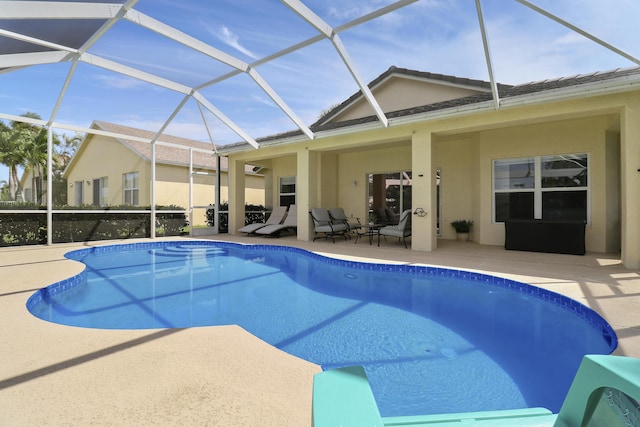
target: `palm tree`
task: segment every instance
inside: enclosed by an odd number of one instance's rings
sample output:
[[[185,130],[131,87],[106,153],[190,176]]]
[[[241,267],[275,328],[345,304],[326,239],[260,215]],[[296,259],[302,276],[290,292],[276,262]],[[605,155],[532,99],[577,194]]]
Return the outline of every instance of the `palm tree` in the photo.
[[[23,152],[26,168],[32,172],[32,177],[33,201],[37,203],[42,203],[42,197],[44,193],[43,183],[47,176],[47,171],[46,167],[47,161],[48,134],[47,129],[37,126],[29,126],[25,134],[25,140],[23,143]],[[60,138],[54,133],[52,137],[53,148],[61,144]],[[54,162],[58,161],[56,153],[52,153]],[[55,163],[53,169],[55,170]]]
[[[13,121],[11,127],[7,126],[2,122],[0,128],[0,163],[8,166],[9,170],[8,188],[10,200],[15,200],[18,193],[19,180],[17,171],[17,167],[24,163],[24,157],[21,149],[20,132],[16,131],[13,126],[14,122]]]
[[[8,185],[7,181],[1,180],[0,181],[0,202],[4,201],[8,201],[9,199]]]
[[[46,129],[30,129],[30,132],[27,132],[26,137],[23,143],[22,149],[24,157],[26,170],[31,170],[33,195],[34,199],[30,200],[40,204],[43,191],[42,187],[43,181],[43,177],[46,173],[47,151],[47,133]]]
[[[47,155],[47,130],[39,126],[23,122],[13,121],[11,124],[11,133],[17,147],[15,160],[18,161],[17,165],[25,166],[32,171],[33,183],[32,189],[35,200],[29,200],[38,202],[42,193],[40,188],[42,183],[42,167],[46,165]],[[35,119],[42,119],[37,113],[28,112],[21,116]],[[15,179],[18,184],[19,180],[17,173],[17,167],[15,167]],[[35,180],[37,172],[39,180]],[[16,197],[20,191],[18,187]]]
[[[75,135],[71,135],[63,134],[63,140],[59,141],[59,144],[54,144],[55,152],[55,162],[57,166],[56,168],[61,174],[69,163],[72,157],[73,157],[83,138],[81,134],[76,133]]]
[[[46,172],[48,136],[46,128],[28,123],[16,121],[12,121],[9,127],[0,121],[0,163],[4,164],[9,167],[8,191],[11,200],[17,200],[21,194],[17,166],[25,166],[32,174],[33,201],[40,203],[44,192],[43,184]],[[65,165],[77,146],[79,136],[69,138],[65,145],[64,153],[54,153],[54,174],[60,160]],[[53,146],[62,145],[59,136],[53,133]],[[40,120],[38,114],[29,112],[21,116]]]
[[[78,134],[73,135],[63,134],[62,139],[59,143],[54,145],[54,158],[52,175],[53,197],[53,205],[67,205],[67,183],[63,176],[64,171],[68,165],[75,153],[82,140],[82,135]]]
[[[11,138],[11,130],[4,122],[0,121],[0,163],[8,167],[9,167],[9,162],[7,158],[7,153],[11,152]],[[4,184],[3,190],[6,186],[8,192],[8,181],[2,181]],[[11,179],[11,176],[8,177]]]

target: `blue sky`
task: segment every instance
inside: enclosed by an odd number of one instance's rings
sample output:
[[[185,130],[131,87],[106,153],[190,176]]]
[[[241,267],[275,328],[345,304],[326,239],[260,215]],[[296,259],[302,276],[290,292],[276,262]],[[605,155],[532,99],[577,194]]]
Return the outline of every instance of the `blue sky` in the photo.
[[[392,65],[401,67],[487,80],[488,76],[474,0],[422,0],[402,9],[341,33],[340,37],[362,78],[368,83]],[[488,33],[496,79],[500,82],[514,84],[636,65],[515,1],[501,0],[482,0],[482,5]],[[269,55],[316,35],[316,31],[281,2],[273,0],[140,0],[134,8],[248,63]],[[87,64],[79,64],[55,121],[88,127],[93,120],[109,121],[145,129],[158,130],[182,100],[182,95]],[[307,125],[313,123],[323,111],[352,95],[358,88],[331,43],[325,40],[257,67],[259,73]],[[194,87],[226,74],[233,68],[126,21],[117,24],[90,49],[89,53],[128,65]],[[640,26],[636,23],[640,13],[640,3],[635,0],[534,0],[534,4],[636,57],[640,57]],[[246,74],[241,74],[200,91],[218,108],[255,138],[294,129],[295,125]],[[30,111],[48,119],[70,67],[69,63],[29,67],[0,75],[0,112],[17,115]],[[393,2],[386,0],[306,0],[305,4],[333,28]],[[167,133],[205,141],[207,136],[197,104],[190,100],[169,127]],[[211,115],[206,115],[217,143],[237,142],[241,139]],[[6,167],[0,165],[0,180],[7,180]]]

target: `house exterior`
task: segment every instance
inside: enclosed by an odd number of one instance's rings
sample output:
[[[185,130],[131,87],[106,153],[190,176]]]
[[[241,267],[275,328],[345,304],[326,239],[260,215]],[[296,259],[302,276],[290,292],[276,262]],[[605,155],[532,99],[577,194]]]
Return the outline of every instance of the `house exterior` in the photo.
[[[89,205],[100,206],[117,206],[121,205],[146,206],[151,205],[152,155],[151,144],[137,140],[97,134],[88,134],[83,141],[63,174],[68,186],[67,203],[71,206]],[[156,205],[166,206],[175,205],[188,209],[190,205],[189,181],[192,177],[192,204],[201,208],[194,208],[193,224],[200,225],[205,223],[205,207],[215,202],[215,189],[216,158],[211,144],[163,134],[156,146]],[[247,203],[264,205],[264,177],[254,172],[248,165],[244,170],[246,191],[245,198]],[[119,135],[125,135],[148,140],[153,139],[155,133],[147,131],[95,120],[92,129]],[[228,185],[227,158],[221,158],[221,203],[227,201]],[[190,176],[190,148],[192,155],[191,166],[192,176]]]
[[[586,220],[585,243],[588,252],[614,253],[621,251],[623,264],[629,268],[640,268],[640,72],[640,68],[622,69],[515,85],[496,85],[494,97],[491,85],[485,82],[391,67],[368,86],[390,122],[386,128],[377,118],[361,93],[355,94],[310,127],[316,136],[312,141],[298,131],[262,139],[258,151],[243,143],[224,147],[221,152],[229,157],[231,186],[230,203],[230,233],[243,225],[245,165],[260,166],[273,190],[269,197],[274,205],[295,201],[298,206],[298,240],[311,240],[314,230],[307,211],[315,207],[343,207],[347,214],[367,220],[372,207],[372,196],[388,187],[388,180],[377,182],[375,177],[403,177],[399,195],[411,201],[396,208],[410,208],[418,214],[413,215],[411,249],[429,252],[437,249],[439,239],[455,239],[455,230],[448,224],[457,219],[473,219],[472,240],[485,245],[503,245],[505,241],[505,221],[510,218]]]
[[[41,174],[35,172],[30,168],[26,168],[21,176],[19,184],[19,189],[21,193],[16,196],[19,200],[26,202],[42,203],[46,196],[46,177]]]

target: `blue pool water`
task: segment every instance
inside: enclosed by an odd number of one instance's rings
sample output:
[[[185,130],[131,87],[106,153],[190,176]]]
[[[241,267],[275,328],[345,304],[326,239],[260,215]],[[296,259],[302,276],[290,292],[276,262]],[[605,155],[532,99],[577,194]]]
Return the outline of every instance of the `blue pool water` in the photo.
[[[67,257],[87,264],[84,273],[37,291],[26,304],[30,312],[39,318],[56,323],[86,327],[116,329],[169,328],[235,324],[288,353],[321,365],[324,369],[352,365],[364,365],[383,416],[391,416],[507,409],[542,406],[557,413],[584,353],[610,354],[618,344],[614,331],[598,314],[581,304],[556,293],[505,279],[457,270],[401,265],[367,264],[331,259],[290,247],[192,241],[149,243],[100,247],[69,252]]]

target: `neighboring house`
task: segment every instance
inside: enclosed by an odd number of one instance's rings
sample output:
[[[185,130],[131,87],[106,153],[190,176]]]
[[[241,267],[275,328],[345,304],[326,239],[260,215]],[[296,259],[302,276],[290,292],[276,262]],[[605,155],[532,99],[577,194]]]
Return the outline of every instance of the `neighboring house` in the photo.
[[[258,151],[245,143],[221,147],[221,154],[229,155],[232,177],[236,168],[252,165],[269,171],[266,185],[274,188],[270,201],[275,205],[295,202],[298,206],[298,240],[310,240],[314,231],[307,212],[312,208],[341,206],[349,214],[365,219],[376,205],[392,207],[395,212],[409,208],[423,215],[414,215],[412,225],[412,250],[435,251],[439,239],[455,239],[455,230],[448,225],[455,219],[473,219],[472,239],[481,244],[502,246],[505,242],[505,219],[510,218],[586,220],[586,251],[608,253],[622,252],[623,263],[630,268],[640,268],[640,79],[640,68],[623,69],[515,85],[496,85],[497,98],[493,97],[491,85],[485,82],[392,67],[368,85],[389,121],[388,127],[383,126],[361,93],[355,94],[311,126],[316,138],[310,141],[300,130],[261,139]],[[244,200],[239,192],[230,197],[230,232],[242,226]],[[398,187],[391,198],[388,191],[389,185]]]
[[[120,205],[147,206],[151,205],[151,157],[152,149],[149,143],[123,138],[92,134],[86,136],[64,172],[68,187],[68,206],[90,205],[107,207]],[[163,134],[156,146],[156,204],[161,206],[176,205],[188,210],[190,205],[189,147],[200,151],[192,150],[193,192],[192,201],[194,206],[207,206],[214,203],[216,160],[211,144]],[[264,176],[254,173],[251,166],[247,166],[243,172],[246,203],[265,205]],[[92,129],[151,140],[154,136],[152,132],[95,120]],[[228,173],[227,158],[221,158],[221,203],[228,201]],[[205,208],[194,209],[194,225],[205,224]],[[161,143],[172,144],[167,146]]]
[[[20,201],[44,204],[46,204],[46,187],[47,185],[46,178],[38,173],[34,174],[31,168],[26,168],[20,178],[18,192],[16,195],[16,199]]]

